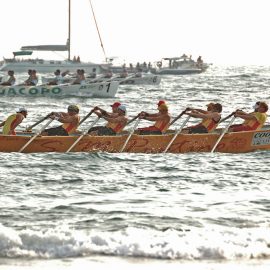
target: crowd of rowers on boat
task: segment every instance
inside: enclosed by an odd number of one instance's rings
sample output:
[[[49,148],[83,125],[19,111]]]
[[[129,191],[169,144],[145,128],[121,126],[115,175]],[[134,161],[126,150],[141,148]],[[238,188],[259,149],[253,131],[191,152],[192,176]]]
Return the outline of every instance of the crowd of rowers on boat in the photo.
[[[91,109],[91,111],[80,121],[79,108],[77,105],[69,105],[66,112],[52,112],[50,113],[33,125],[27,128],[26,131],[32,132],[32,128],[46,119],[50,119],[50,121],[56,120],[62,124],[58,126],[46,129],[41,129],[40,136],[66,136],[80,134],[83,133],[77,130],[80,125],[93,113],[97,115],[96,119],[84,134],[96,136],[112,136],[125,133],[124,128],[132,122],[136,120],[133,132],[140,135],[156,135],[165,134],[169,132],[168,128],[184,115],[187,115],[186,123],[190,117],[199,118],[202,120],[198,124],[180,128],[182,133],[188,134],[201,133],[209,133],[214,132],[218,124],[228,119],[233,116],[243,119],[244,123],[228,126],[229,132],[236,132],[258,130],[262,128],[266,121],[267,117],[268,105],[262,101],[257,102],[254,106],[254,111],[250,112],[245,112],[241,110],[236,110],[226,117],[221,119],[222,105],[219,103],[209,103],[206,110],[195,108],[187,108],[179,114],[176,118],[172,119],[169,113],[168,106],[164,100],[160,100],[157,104],[157,113],[150,113],[143,111],[139,113],[130,120],[127,117],[127,107],[118,101],[111,105],[112,111],[109,112],[97,106]],[[8,116],[6,120],[0,123],[0,127],[3,127],[2,135],[16,135],[16,128],[27,116],[27,109],[21,107],[17,112]],[[154,122],[151,126],[135,128],[142,119]],[[106,119],[107,124],[103,126],[95,126],[100,118]]]
[[[62,72],[58,68],[54,73],[54,77],[52,78],[45,79],[45,84],[50,85],[60,85],[66,83],[83,85],[87,83],[98,82],[104,80],[110,80],[118,78],[123,79],[128,78],[129,74],[126,68],[123,68],[122,72],[120,72],[115,78],[111,69],[108,69],[98,77],[97,74],[96,68],[93,68],[91,73],[85,75],[84,69],[78,69],[75,74],[70,74],[68,70]],[[36,70],[28,69],[28,77],[21,85],[30,86],[34,86],[38,85],[39,81],[39,77]],[[7,72],[8,77],[6,80],[0,83],[0,86],[12,86],[16,85],[16,80],[15,73],[12,69]],[[133,77],[142,77],[142,70],[138,70],[136,73],[132,74]],[[67,75],[71,75],[68,78]]]

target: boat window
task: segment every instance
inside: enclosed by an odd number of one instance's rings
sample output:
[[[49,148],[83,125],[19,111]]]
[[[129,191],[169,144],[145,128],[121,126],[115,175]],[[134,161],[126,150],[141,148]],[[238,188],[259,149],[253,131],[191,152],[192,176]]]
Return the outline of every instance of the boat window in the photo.
[[[54,64],[54,61],[50,61],[50,64]]]

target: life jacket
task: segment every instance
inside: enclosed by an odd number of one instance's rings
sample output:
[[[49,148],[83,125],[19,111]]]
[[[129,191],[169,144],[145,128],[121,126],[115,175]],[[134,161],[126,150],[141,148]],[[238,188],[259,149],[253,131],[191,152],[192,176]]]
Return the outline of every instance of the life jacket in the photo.
[[[63,123],[62,127],[66,130],[68,134],[70,134],[74,133],[79,125],[80,117],[78,119],[78,123],[74,124],[75,123]]]
[[[5,122],[4,126],[3,127],[3,132],[2,130],[3,135],[9,135],[10,130],[13,129],[14,129],[14,124],[17,118],[17,114],[13,114],[9,116]],[[13,130],[12,135],[16,135],[16,132],[14,131]]]
[[[162,133],[166,132],[169,126],[170,120],[170,115],[168,120],[159,120],[155,122],[154,126],[159,129]]]
[[[108,122],[106,126],[107,127],[112,129],[115,133],[120,133],[124,128],[125,126],[126,125],[121,122],[122,123],[116,123]]]
[[[220,119],[217,121],[215,121],[212,117],[211,119],[209,118],[205,119],[203,119],[203,121],[198,125],[200,125],[204,126],[207,130],[208,132],[212,132],[217,126]]]
[[[245,120],[243,124],[244,126],[248,126],[253,130],[257,130],[261,128],[264,124],[267,118],[267,114],[266,113],[254,112],[250,114],[256,117],[256,120]]]

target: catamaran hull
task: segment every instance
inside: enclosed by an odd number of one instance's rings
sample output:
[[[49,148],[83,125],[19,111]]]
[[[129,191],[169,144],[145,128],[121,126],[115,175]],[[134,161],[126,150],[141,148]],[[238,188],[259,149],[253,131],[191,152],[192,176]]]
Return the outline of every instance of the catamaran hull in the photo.
[[[0,87],[0,96],[23,96],[30,97],[28,96],[37,97],[42,97],[65,96],[71,95],[82,96],[87,96],[96,97],[109,98],[114,97],[118,89],[119,82],[113,81],[111,82],[98,83],[94,83],[83,85],[66,85],[44,86],[33,86],[29,87],[25,86]]]
[[[244,153],[259,150],[270,150],[270,129],[267,130],[231,133],[226,134],[222,139],[216,148],[216,152],[231,153]],[[182,134],[178,135],[167,152],[172,153],[205,152],[210,152],[221,134],[214,133],[212,134]],[[80,140],[76,146],[72,150],[72,152],[93,152],[102,151],[114,153],[118,153],[126,142],[128,135],[122,135],[118,136],[86,136]],[[150,135],[146,136],[138,135],[132,135],[123,152],[136,153],[162,153],[175,135],[172,133],[165,135]],[[79,136],[70,136],[66,137],[60,136],[44,136],[38,137],[27,146],[24,151],[25,153],[44,152],[66,152]],[[26,135],[18,136],[10,136],[0,135],[0,152],[17,152],[29,141],[31,137]]]

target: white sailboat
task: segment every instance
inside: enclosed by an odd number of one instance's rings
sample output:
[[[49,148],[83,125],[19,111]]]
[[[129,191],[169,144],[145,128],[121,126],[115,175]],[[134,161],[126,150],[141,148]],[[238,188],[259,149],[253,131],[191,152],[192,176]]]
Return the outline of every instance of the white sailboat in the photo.
[[[96,68],[96,72],[99,73],[101,70],[101,64],[103,67],[109,65],[104,63],[100,64],[89,62],[81,62],[77,59],[75,60],[71,60],[70,55],[71,29],[71,0],[68,0],[68,6],[69,4],[68,13],[68,37],[67,41],[65,45],[47,45],[25,46],[21,47],[21,51],[13,52],[14,58],[5,58],[1,66],[0,67],[0,71],[14,70],[16,72],[27,72],[28,69],[34,69],[40,73],[46,73],[55,71],[56,69],[65,70],[69,70],[70,72],[74,72],[78,69],[83,69],[87,72],[92,72],[93,68]],[[67,51],[68,55],[67,59],[62,61],[56,60],[46,60],[37,58],[35,59],[17,59],[16,56],[27,56],[32,55],[33,51],[48,51],[52,52],[61,51]]]

